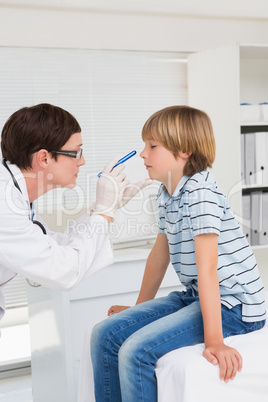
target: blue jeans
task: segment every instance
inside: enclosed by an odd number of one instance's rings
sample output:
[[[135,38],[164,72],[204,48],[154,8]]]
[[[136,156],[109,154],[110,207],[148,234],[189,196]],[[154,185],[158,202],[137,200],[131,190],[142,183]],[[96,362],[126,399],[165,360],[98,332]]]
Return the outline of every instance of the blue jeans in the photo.
[[[94,374],[95,394],[96,402],[157,402],[157,386],[154,368],[157,361],[160,357],[175,349],[204,342],[203,327],[199,298],[191,296],[191,291],[186,292],[172,292],[166,297],[155,299],[138,305],[122,312],[109,317],[94,327],[91,338],[91,352]],[[241,307],[237,306],[230,310],[222,305],[222,318],[223,336],[227,337],[232,335],[243,334],[260,329],[264,326],[265,321],[248,323],[241,320]]]

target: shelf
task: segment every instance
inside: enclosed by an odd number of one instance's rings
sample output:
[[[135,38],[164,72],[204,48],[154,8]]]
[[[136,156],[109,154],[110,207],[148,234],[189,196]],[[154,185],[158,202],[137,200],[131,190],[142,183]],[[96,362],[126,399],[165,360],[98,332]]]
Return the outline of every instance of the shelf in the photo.
[[[251,249],[252,249],[254,253],[260,251],[267,251],[268,253],[268,244],[266,245],[254,245],[252,246],[251,244]]]
[[[268,123],[264,123],[260,124],[256,123],[256,124],[251,123],[251,125],[242,125],[240,126],[240,130],[241,134],[253,133],[258,132],[268,132]]]
[[[253,185],[242,185],[242,192],[243,194],[250,193],[254,191],[257,191],[268,192],[268,184],[264,185],[260,185],[254,184],[256,185],[251,184]]]
[[[241,122],[241,127],[246,127],[250,126],[248,127],[255,126],[260,126],[260,127],[264,126],[268,127],[268,121],[264,121],[260,122]]]
[[[254,197],[254,209],[262,208],[259,218],[263,216],[268,217],[268,207],[263,210],[263,199],[267,200],[268,188],[268,179],[265,168],[261,172],[261,166],[267,166],[268,140],[268,118],[265,113],[267,108],[260,105],[268,99],[267,87],[268,77],[268,45],[249,45],[245,44],[236,46],[207,50],[189,56],[188,69],[188,77],[189,103],[193,106],[206,111],[210,117],[214,128],[215,135],[218,152],[213,167],[213,171],[221,189],[228,197],[231,207],[239,221],[243,226],[243,215],[245,219],[243,230],[246,235],[250,235],[250,229],[247,224],[252,211],[250,203],[253,199],[245,199],[244,195],[252,195],[256,192],[261,192],[263,196],[261,206],[258,197]],[[268,244],[264,246],[254,246],[258,259],[258,265],[268,270]],[[248,156],[252,159],[255,152],[255,142],[251,141],[249,133],[256,134],[256,147],[258,154],[258,165],[245,168],[245,162],[244,153],[247,144]],[[241,114],[241,106],[244,102],[256,107],[256,114]],[[245,176],[248,183],[257,183],[255,184],[245,185]],[[254,239],[253,243],[257,244],[260,240]],[[248,110],[253,113],[255,108]],[[249,179],[250,170],[253,174]],[[260,142],[265,138],[265,144]],[[206,92],[206,97],[202,96]],[[265,229],[267,225],[265,221]]]
[[[240,44],[240,55],[241,59],[247,59],[245,60],[251,59],[255,60],[256,59],[267,59],[268,57],[268,46],[264,44]]]

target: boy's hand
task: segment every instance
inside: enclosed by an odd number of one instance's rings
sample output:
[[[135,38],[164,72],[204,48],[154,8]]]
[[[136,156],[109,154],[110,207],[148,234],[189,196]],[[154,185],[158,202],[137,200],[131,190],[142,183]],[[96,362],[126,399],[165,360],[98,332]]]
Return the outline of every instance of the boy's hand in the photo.
[[[125,306],[117,305],[113,305],[115,306],[111,306],[110,309],[109,309],[107,314],[108,316],[118,313],[127,309],[131,307],[129,306]]]
[[[203,356],[210,362],[215,365],[219,364],[220,372],[220,379],[225,381],[226,383],[230,380],[234,379],[237,372],[242,370],[242,358],[237,350],[228,346],[223,343],[219,343],[212,345],[208,345],[203,352]]]

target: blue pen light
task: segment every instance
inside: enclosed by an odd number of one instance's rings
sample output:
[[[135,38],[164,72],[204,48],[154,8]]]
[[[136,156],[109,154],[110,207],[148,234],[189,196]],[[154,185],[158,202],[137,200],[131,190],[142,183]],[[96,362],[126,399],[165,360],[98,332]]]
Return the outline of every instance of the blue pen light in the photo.
[[[115,166],[112,168],[114,168],[120,164],[124,163],[126,161],[136,154],[136,151],[134,150],[119,160]],[[101,171],[98,175],[98,177],[100,177],[102,173]]]

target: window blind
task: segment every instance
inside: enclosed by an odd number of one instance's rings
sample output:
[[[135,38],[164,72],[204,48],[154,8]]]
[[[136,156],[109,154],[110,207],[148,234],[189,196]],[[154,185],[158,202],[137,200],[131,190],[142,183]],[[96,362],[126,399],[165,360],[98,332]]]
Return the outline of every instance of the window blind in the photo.
[[[4,286],[3,285],[2,290],[5,300],[6,309],[11,308],[22,307],[27,306],[27,283],[25,278],[19,275],[16,276],[16,277],[9,282]]]

